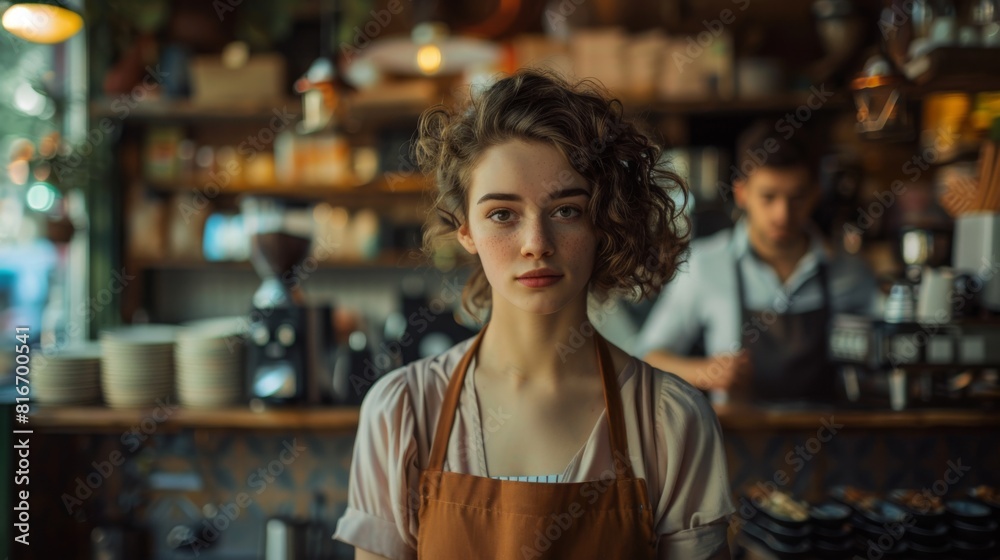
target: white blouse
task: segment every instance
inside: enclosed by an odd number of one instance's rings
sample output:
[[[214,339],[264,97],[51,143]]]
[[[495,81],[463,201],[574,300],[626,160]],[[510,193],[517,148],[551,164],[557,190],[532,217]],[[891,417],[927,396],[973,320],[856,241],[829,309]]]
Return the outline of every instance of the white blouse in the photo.
[[[676,376],[657,369],[632,356],[617,376],[621,392],[629,449],[635,475],[646,480],[650,504],[654,505],[655,530],[659,536],[658,558],[710,559],[727,547],[728,518],[735,510],[731,496],[721,429],[711,406],[699,391]],[[347,511],[339,521],[334,538],[354,546],[393,559],[416,559],[420,472],[427,464],[437,419],[451,373],[474,339],[470,338],[439,355],[419,360],[391,372],[374,384],[363,402],[351,468]],[[487,477],[482,420],[475,392],[473,363],[466,375],[443,469]],[[606,409],[600,416],[588,440],[559,476],[562,482],[596,481],[613,470]]]

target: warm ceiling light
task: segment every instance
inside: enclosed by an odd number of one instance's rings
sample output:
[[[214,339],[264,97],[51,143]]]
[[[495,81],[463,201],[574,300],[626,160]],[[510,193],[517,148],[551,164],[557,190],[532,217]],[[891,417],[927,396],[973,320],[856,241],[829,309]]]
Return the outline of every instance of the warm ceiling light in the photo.
[[[417,52],[416,59],[420,71],[427,75],[433,75],[441,69],[442,55],[440,48],[433,44],[427,44],[420,47]]]
[[[51,44],[63,42],[78,32],[83,27],[83,19],[78,13],[55,4],[43,3],[19,3],[11,6],[2,15],[2,25],[7,31],[16,36],[31,42],[47,44]]]

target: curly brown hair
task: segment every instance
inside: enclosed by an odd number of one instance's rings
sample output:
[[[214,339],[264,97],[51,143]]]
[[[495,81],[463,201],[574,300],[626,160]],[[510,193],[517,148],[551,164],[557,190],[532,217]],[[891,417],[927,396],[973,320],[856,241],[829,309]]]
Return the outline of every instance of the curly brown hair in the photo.
[[[688,193],[685,180],[666,166],[660,158],[661,148],[635,125],[625,119],[622,104],[592,79],[572,84],[551,73],[534,69],[518,71],[476,94],[454,112],[441,104],[424,111],[419,120],[419,137],[415,145],[415,159],[423,172],[435,178],[437,192],[423,234],[423,251],[430,258],[442,242],[450,241],[468,216],[468,195],[472,172],[488,148],[513,140],[538,141],[553,145],[592,187],[588,210],[597,239],[596,257],[589,287],[590,293],[602,301],[613,295],[622,295],[637,300],[655,296],[673,277],[687,255],[690,224],[683,212]],[[491,307],[492,291],[477,255],[471,259],[472,273],[463,290],[463,306],[472,316]]]

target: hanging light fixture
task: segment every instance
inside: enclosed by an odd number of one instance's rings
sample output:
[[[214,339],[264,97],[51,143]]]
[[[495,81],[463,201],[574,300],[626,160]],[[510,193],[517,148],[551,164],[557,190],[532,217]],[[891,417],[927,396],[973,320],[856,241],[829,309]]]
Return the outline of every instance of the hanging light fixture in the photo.
[[[41,1],[13,3],[2,15],[2,24],[5,29],[12,34],[25,40],[36,43],[51,44],[63,42],[77,33],[83,27],[83,19],[79,13],[62,5],[58,0],[41,0]]]
[[[444,22],[434,14],[433,2],[413,0],[416,22],[409,37],[401,36],[379,39],[356,56],[345,72],[345,78],[355,85],[362,86],[368,82],[377,80],[370,71],[393,73],[404,76],[442,76],[458,74],[472,67],[494,64],[501,59],[501,48],[497,43],[488,39],[498,37],[510,29],[520,12],[523,0],[500,0],[497,9],[480,24],[463,27],[458,34],[452,33]]]

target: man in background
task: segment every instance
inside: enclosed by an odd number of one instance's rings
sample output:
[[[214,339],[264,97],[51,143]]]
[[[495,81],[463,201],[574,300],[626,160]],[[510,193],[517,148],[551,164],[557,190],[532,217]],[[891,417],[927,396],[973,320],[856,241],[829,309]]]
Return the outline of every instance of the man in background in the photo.
[[[835,393],[835,373],[828,359],[829,322],[834,313],[872,314],[878,288],[873,274],[859,258],[833,253],[809,218],[821,194],[814,170],[801,147],[774,133],[772,126],[756,124],[741,136],[737,149],[737,165],[743,172],[732,181],[734,201],[744,215],[734,227],[693,243],[688,265],[660,295],[640,332],[633,353],[659,369],[675,373],[701,389],[722,391],[765,400],[830,400]],[[701,341],[706,357],[691,356],[692,349]]]

